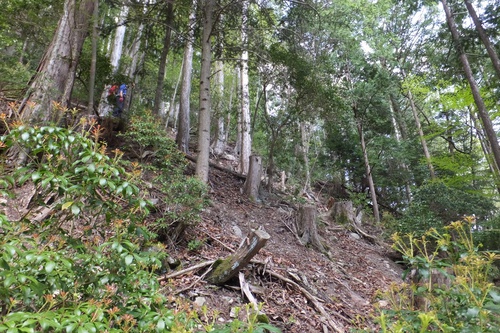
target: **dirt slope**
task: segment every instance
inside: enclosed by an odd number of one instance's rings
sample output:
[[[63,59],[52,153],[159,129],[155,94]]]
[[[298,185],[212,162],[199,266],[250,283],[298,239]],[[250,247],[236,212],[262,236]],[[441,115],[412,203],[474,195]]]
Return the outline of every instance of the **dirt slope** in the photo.
[[[263,194],[261,203],[253,203],[243,197],[240,191],[244,181],[238,177],[213,168],[210,172],[210,197],[212,204],[202,213],[202,223],[188,231],[187,241],[194,240],[203,241],[204,245],[196,251],[189,251],[185,248],[167,249],[171,255],[181,260],[184,269],[198,263],[226,256],[236,249],[247,234],[253,229],[263,228],[272,237],[254,259],[260,263],[251,264],[244,269],[245,279],[253,286],[252,291],[258,302],[264,303],[262,311],[267,314],[273,324],[281,328],[283,332],[348,332],[352,328],[364,329],[369,332],[375,331],[372,315],[377,299],[377,291],[386,289],[391,283],[401,281],[401,268],[386,256],[389,250],[386,246],[381,246],[360,237],[338,225],[325,213],[319,231],[329,249],[328,255],[322,254],[311,248],[304,247],[291,230],[296,211],[294,206],[278,195]],[[231,320],[235,307],[242,307],[248,301],[239,290],[238,278],[223,287],[211,286],[199,278],[206,270],[200,269],[169,280],[165,285],[173,293],[183,290],[180,296],[195,302],[195,306],[205,304],[211,309],[218,309],[220,322]],[[366,231],[374,235],[378,231],[363,224]]]

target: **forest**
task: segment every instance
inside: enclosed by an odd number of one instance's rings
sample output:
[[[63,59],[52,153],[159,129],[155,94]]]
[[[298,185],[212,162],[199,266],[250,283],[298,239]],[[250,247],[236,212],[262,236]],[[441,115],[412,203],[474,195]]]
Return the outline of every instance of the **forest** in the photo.
[[[0,332],[496,332],[500,324],[500,145],[497,138],[500,130],[500,0],[342,0],[0,0]],[[240,307],[230,322],[221,322],[211,307],[188,304],[175,296],[205,280],[214,285],[225,285],[214,275],[226,266],[203,252],[215,243],[237,254],[245,249],[244,241],[210,235],[218,228],[248,228],[247,246],[255,236],[259,245],[271,242],[262,227],[270,215],[283,222],[284,231],[268,230],[272,241],[280,232],[290,233],[288,244],[300,240],[302,254],[336,262],[333,240],[337,224],[371,246],[388,250],[403,274],[399,285],[388,284],[369,294],[370,309],[363,313],[337,305],[302,278],[285,277],[269,266],[270,282],[301,291],[320,319],[308,325],[272,314],[272,306],[262,297],[258,303],[247,290],[247,304]],[[179,248],[205,261],[191,287],[174,288],[176,269],[187,268],[175,262]],[[210,224],[228,211],[245,211],[238,226]],[[265,267],[261,251],[250,265]],[[242,205],[225,206],[231,198]],[[246,284],[240,271],[241,294]]]

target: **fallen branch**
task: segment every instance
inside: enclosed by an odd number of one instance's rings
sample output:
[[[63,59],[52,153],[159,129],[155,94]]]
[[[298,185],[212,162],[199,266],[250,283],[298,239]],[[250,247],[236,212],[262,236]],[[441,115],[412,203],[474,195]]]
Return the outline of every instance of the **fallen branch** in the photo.
[[[291,285],[299,290],[314,306],[321,314],[325,319],[327,324],[336,332],[340,333],[344,333],[345,331],[341,324],[335,323],[331,317],[326,311],[317,298],[304,288],[297,283],[290,279],[277,273],[267,269],[267,274],[279,279]],[[334,311],[332,313],[345,320],[349,320],[340,314]]]
[[[215,261],[216,260],[208,260],[210,261],[203,262],[190,267],[183,270],[177,271],[173,273],[157,278],[158,282],[160,282],[182,275],[186,274],[192,271],[212,265]]]

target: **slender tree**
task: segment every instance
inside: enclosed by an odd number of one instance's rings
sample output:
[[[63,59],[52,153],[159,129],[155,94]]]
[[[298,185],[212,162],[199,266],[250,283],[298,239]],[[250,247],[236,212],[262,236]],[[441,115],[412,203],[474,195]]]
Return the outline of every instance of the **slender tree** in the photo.
[[[252,145],[250,133],[251,133],[250,118],[250,103],[249,82],[248,63],[249,59],[248,44],[248,18],[249,14],[248,7],[248,1],[242,1],[242,25],[241,36],[242,42],[241,65],[240,77],[241,99],[240,121],[241,123],[240,127],[241,131],[240,136],[240,142],[241,146],[240,153],[240,171],[244,174],[248,173],[249,164],[249,160],[251,153],[251,145]]]
[[[209,167],[210,130],[211,116],[211,91],[210,87],[211,77],[211,69],[212,49],[211,38],[214,21],[214,12],[216,5],[216,0],[203,0],[203,8],[204,16],[203,21],[203,30],[201,42],[202,47],[201,60],[200,85],[200,105],[198,129],[198,154],[196,168],[196,176],[202,181],[208,183]]]
[[[180,150],[186,154],[189,150],[190,113],[190,106],[191,84],[192,72],[193,50],[194,26],[196,19],[196,5],[197,1],[193,0],[189,16],[189,23],[186,43],[184,49],[182,69],[182,79],[180,93],[180,101],[178,121],[176,140],[177,145]]]
[[[165,34],[163,42],[163,48],[160,56],[160,60],[158,73],[156,90],[153,111],[154,114],[159,115],[160,110],[160,106],[163,99],[163,92],[164,86],[167,57],[170,49],[173,19],[173,0],[166,0],[167,6],[167,15],[165,25],[166,25]]]
[[[485,104],[474,76],[466,54],[462,46],[460,36],[452,13],[448,5],[446,0],[441,0],[442,5],[445,13],[449,29],[450,29],[455,47],[463,67],[464,73],[466,78],[469,83],[474,100],[477,107],[477,110],[487,137],[490,143],[492,151],[497,167],[500,167],[500,147],[498,140]]]

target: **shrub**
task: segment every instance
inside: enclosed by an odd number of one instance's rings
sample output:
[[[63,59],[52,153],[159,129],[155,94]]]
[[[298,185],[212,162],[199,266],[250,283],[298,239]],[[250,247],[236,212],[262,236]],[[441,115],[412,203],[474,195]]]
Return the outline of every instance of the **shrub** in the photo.
[[[121,135],[126,139],[128,149],[134,153],[141,160],[149,160],[152,164],[150,168],[156,175],[154,179],[155,189],[161,192],[163,200],[157,204],[156,210],[160,216],[149,226],[152,231],[159,235],[159,239],[168,239],[172,242],[176,242],[183,238],[183,234],[187,227],[194,225],[199,221],[199,214],[207,203],[207,190],[205,184],[194,177],[185,176],[187,161],[183,153],[178,150],[174,140],[168,137],[160,121],[149,112],[132,114],[127,132]]]
[[[500,292],[488,279],[494,261],[500,259],[497,254],[480,252],[474,242],[470,231],[471,225],[475,222],[473,218],[468,218],[464,221],[454,222],[447,226],[444,233],[439,233],[433,228],[421,237],[393,235],[394,248],[401,252],[406,263],[412,269],[417,269],[419,274],[424,280],[417,282],[411,282],[393,286],[384,296],[389,302],[389,309],[382,309],[378,318],[382,332],[496,332],[500,324]],[[437,283],[436,275],[445,278],[446,283]],[[425,300],[425,306],[418,306],[417,298]],[[437,243],[438,247],[428,245]]]

